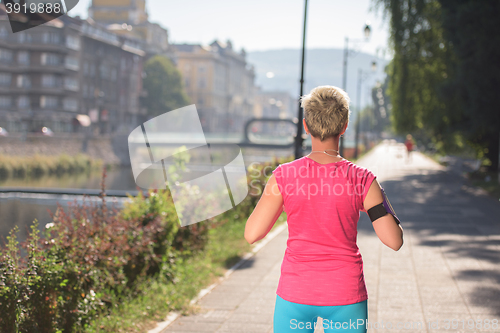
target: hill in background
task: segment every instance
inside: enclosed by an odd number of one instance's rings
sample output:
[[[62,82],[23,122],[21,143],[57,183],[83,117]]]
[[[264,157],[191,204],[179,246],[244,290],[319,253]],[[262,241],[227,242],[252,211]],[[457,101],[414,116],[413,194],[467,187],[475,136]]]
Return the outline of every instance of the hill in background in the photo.
[[[299,79],[300,81],[301,49],[281,49],[264,51],[248,52],[246,61],[255,66],[256,76],[256,85],[265,90],[279,90],[289,92],[291,96],[298,98],[300,91]],[[313,88],[320,85],[331,85],[342,87],[343,55],[343,49],[311,49],[306,51],[306,56],[304,93],[308,93]],[[372,61],[377,61],[377,71],[362,83],[362,105],[368,104],[369,92],[378,80],[383,82],[386,75],[384,71],[388,61],[369,54],[359,52],[348,58],[347,91],[351,99],[352,110],[356,109],[358,72],[359,68],[370,73]],[[268,72],[274,72],[274,78],[265,77]]]

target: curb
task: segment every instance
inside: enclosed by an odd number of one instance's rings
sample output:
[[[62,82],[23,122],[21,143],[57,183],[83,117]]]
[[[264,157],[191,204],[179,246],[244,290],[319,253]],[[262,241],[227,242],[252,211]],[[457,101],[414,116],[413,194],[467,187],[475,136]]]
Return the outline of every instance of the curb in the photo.
[[[219,281],[203,289],[199,292],[197,296],[190,301],[190,305],[192,305],[211,292],[214,288],[220,284],[225,280],[236,270],[252,257],[260,250],[279,234],[287,227],[286,220],[283,224],[277,227],[272,231],[265,236],[258,244],[253,247],[252,251],[245,254],[240,261],[227,270],[224,276],[220,277]],[[150,330],[146,333],[161,333],[165,329],[181,315],[177,312],[169,312],[164,322],[158,322],[156,328]]]

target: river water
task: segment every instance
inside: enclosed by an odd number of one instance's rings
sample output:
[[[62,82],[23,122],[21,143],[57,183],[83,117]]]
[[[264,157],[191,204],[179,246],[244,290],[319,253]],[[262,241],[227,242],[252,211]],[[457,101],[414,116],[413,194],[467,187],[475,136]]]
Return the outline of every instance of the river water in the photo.
[[[0,193],[0,238],[5,240],[11,229],[17,225],[20,231],[18,237],[21,242],[27,238],[27,231],[36,218],[39,222],[41,230],[48,223],[52,221],[50,212],[55,212],[58,204],[67,209],[69,203],[82,203],[82,196],[56,195],[34,194],[24,194]],[[58,188],[65,189],[69,188],[84,189],[101,189],[102,172],[92,172],[88,173],[73,175],[55,176],[46,176],[34,179],[12,179],[0,180],[0,187],[31,188],[29,189],[42,188]],[[116,190],[133,191],[137,190],[130,167],[120,167],[107,171],[105,186],[107,190]],[[120,199],[116,204],[120,205],[127,199]],[[100,200],[96,197],[89,200]]]
[[[46,224],[52,221],[50,212],[55,212],[59,203],[65,210],[72,202],[82,203],[83,197],[79,196],[61,195],[5,193],[0,193],[0,245],[12,229],[17,225],[19,229],[18,240],[23,241],[27,238],[29,228],[35,219],[39,220],[40,229],[44,228]],[[76,175],[49,176],[33,179],[14,179],[0,180],[0,188],[23,188],[34,189],[38,188],[63,189],[101,189],[102,172],[93,172]],[[134,180],[131,167],[116,167],[107,172],[105,184],[106,190],[136,191],[137,187]],[[252,163],[269,161],[278,156],[291,156],[292,149],[278,150],[244,149],[244,160],[247,167]],[[117,199],[117,204],[121,206],[128,198]],[[100,200],[97,196],[92,200]]]

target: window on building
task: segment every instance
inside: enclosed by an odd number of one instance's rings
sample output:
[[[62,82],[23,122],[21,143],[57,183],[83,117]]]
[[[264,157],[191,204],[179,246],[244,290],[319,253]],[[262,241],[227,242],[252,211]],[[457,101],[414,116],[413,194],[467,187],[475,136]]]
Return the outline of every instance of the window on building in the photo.
[[[52,108],[56,108],[58,105],[58,101],[57,97],[49,96],[41,96],[40,99],[40,107],[44,109]]]
[[[201,88],[205,88],[206,86],[206,82],[205,78],[200,78],[198,81],[198,87]]]
[[[8,63],[12,62],[13,58],[13,52],[9,50],[4,49],[0,49],[0,61],[2,61],[4,63]]]
[[[108,77],[108,73],[109,69],[105,64],[101,64],[99,67],[99,74],[101,78],[106,78]]]
[[[79,50],[80,48],[80,40],[78,36],[71,35],[67,35],[69,36],[66,36],[66,46],[74,50]]]
[[[60,59],[59,55],[51,53],[42,53],[41,56],[41,64],[44,65],[56,66],[60,64]]]
[[[65,66],[66,68],[74,70],[78,70],[79,68],[79,59],[76,57],[70,56],[66,56],[65,61]]]
[[[83,84],[82,91],[83,97],[87,97],[88,95],[88,86],[87,84]]]
[[[206,66],[198,66],[198,72],[201,73],[205,73],[206,68],[204,67]]]
[[[1,27],[0,28],[0,37],[2,37],[3,38],[8,36],[9,34],[8,30],[3,26]]]
[[[0,86],[10,86],[11,84],[12,79],[12,75],[9,73],[0,73]]]
[[[42,43],[49,44],[60,44],[61,42],[61,36],[59,33],[55,32],[44,32],[42,35]]]
[[[21,75],[20,74],[17,78],[17,86],[19,87],[30,88],[31,86],[31,80],[29,76],[25,74]]]
[[[78,101],[74,98],[65,98],[63,102],[63,106],[64,110],[68,111],[77,112],[78,110]]]
[[[65,89],[75,91],[77,91],[79,87],[78,81],[76,78],[72,77],[65,77],[64,80],[64,85]]]
[[[9,108],[11,105],[11,98],[7,96],[0,96],[0,108]]]
[[[127,105],[126,104],[126,100],[127,100],[126,96],[122,91],[119,96],[119,104],[123,106]]]
[[[17,39],[20,44],[31,43],[32,41],[32,36],[30,33],[22,31],[16,34],[17,35]]]
[[[186,88],[190,88],[190,83],[191,83],[189,78],[186,78],[185,81],[185,86]]]
[[[57,83],[57,80],[55,75],[49,74],[45,74],[43,75],[42,76],[42,86],[45,87],[55,87]]]
[[[26,41],[26,33],[24,32],[20,32],[17,34],[18,42],[21,43],[25,43]]]
[[[29,52],[23,51],[19,51],[17,55],[17,60],[18,64],[27,65],[31,64],[30,63],[30,56]]]
[[[19,109],[28,109],[30,106],[30,100],[28,96],[20,96],[18,99],[17,104]]]
[[[101,63],[99,67],[99,73],[100,77],[105,79],[112,80],[113,80],[113,69],[112,69],[110,64],[108,63]],[[116,77],[116,74],[115,75]]]

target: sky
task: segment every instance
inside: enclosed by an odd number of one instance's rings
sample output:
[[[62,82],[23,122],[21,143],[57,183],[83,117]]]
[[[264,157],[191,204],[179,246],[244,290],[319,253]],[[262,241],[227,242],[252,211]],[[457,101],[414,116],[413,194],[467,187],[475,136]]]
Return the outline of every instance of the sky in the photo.
[[[209,44],[215,39],[222,41],[229,39],[237,50],[243,48],[247,51],[258,51],[288,48],[301,48],[304,10],[304,0],[157,0],[147,0],[147,9],[151,21],[160,24],[169,31],[169,43],[194,43]],[[344,48],[345,37],[349,37],[357,50],[388,59],[392,56],[388,49],[388,21],[384,20],[381,10],[369,10],[373,5],[373,0],[308,0],[306,44],[306,48]],[[80,0],[77,6],[69,14],[73,16],[79,15],[83,18],[87,17],[87,10],[92,0]],[[373,31],[369,42],[364,42],[363,28],[368,20]]]

